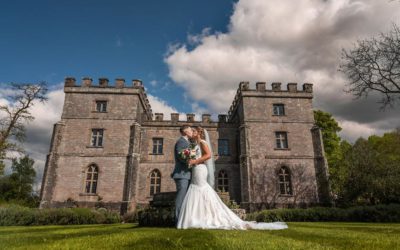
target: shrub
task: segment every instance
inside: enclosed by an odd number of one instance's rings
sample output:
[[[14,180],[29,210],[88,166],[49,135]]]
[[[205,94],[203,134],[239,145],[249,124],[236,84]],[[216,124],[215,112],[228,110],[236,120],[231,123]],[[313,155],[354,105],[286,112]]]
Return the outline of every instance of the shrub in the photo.
[[[400,222],[400,204],[391,204],[387,205],[363,206],[344,208],[312,207],[314,208],[300,209],[281,209],[265,210],[258,212],[247,214],[246,220],[253,220],[266,222],[279,221],[334,221],[369,222]]]
[[[118,213],[101,210],[99,211],[93,210],[86,208],[61,208],[41,209],[29,208],[16,205],[0,206],[0,226],[23,225],[61,225],[84,224],[104,224],[119,223],[121,219]]]

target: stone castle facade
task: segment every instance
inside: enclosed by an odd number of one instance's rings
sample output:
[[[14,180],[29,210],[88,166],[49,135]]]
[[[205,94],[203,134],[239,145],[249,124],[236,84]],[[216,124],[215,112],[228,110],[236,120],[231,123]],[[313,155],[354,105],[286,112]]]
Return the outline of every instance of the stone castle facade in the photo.
[[[174,166],[174,144],[180,135],[179,128],[182,124],[199,125],[209,130],[216,163],[215,180],[215,188],[224,192],[228,192],[231,199],[250,211],[274,207],[306,206],[329,202],[329,188],[326,159],[324,153],[320,129],[314,123],[312,102],[313,98],[312,84],[305,83],[299,91],[296,83],[288,83],[286,89],[281,88],[282,83],[273,83],[268,90],[265,82],[258,82],[255,89],[251,88],[248,82],[241,82],[228,114],[218,115],[218,121],[213,121],[210,114],[203,114],[200,121],[195,120],[195,114],[187,114],[184,120],[179,120],[179,114],[173,113],[168,121],[161,113],[153,113],[141,80],[134,80],[128,85],[124,79],[117,79],[112,86],[106,78],[100,78],[98,84],[94,84],[90,78],[84,78],[81,84],[77,84],[74,78],[65,78],[64,92],[65,98],[61,120],[54,125],[50,148],[46,161],[41,192],[40,208],[74,206],[89,207],[101,206],[124,213],[148,204],[155,193],[175,191],[175,184],[170,175]]]

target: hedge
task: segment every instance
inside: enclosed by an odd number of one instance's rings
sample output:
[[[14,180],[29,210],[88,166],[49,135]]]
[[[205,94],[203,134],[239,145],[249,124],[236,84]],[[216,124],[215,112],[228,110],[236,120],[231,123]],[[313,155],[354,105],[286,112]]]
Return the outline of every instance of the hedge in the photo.
[[[260,222],[264,222],[283,221],[287,222],[291,221],[295,222],[310,221],[308,222],[325,221],[333,221],[356,222],[400,222],[400,204],[391,204],[387,205],[361,206],[346,208],[316,207],[304,209],[281,209],[265,210],[248,214],[247,213],[246,220],[254,220]]]
[[[110,212],[104,209],[93,210],[86,208],[57,208],[45,209],[29,208],[17,205],[6,206],[0,207],[0,226],[15,226],[38,225],[55,225],[90,224],[109,224],[122,222],[119,214],[114,212]]]

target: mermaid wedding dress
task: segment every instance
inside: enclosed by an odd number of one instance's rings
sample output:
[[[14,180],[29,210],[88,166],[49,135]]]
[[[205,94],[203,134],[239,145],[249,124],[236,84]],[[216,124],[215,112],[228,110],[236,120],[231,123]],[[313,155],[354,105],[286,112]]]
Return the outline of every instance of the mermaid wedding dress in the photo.
[[[194,228],[209,229],[242,229],[240,230],[251,229],[270,230],[285,229],[289,227],[284,222],[258,223],[254,221],[243,221],[231,210],[223,202],[207,181],[207,168],[205,164],[198,164],[192,168],[192,176],[191,181],[184,199],[182,205],[178,219],[177,228],[180,229]],[[196,147],[196,159],[201,157],[201,151],[198,145]]]

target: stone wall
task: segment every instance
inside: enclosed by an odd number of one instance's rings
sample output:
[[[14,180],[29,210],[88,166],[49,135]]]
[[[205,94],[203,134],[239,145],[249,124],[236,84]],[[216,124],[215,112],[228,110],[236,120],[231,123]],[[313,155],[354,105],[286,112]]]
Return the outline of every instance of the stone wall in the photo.
[[[230,194],[233,199],[240,201],[240,182],[237,155],[236,142],[236,127],[232,124],[224,122],[220,123],[209,120],[207,122],[199,121],[192,122],[187,120],[175,121],[156,118],[155,120],[144,122],[142,126],[141,141],[141,160],[140,165],[137,202],[141,204],[147,204],[152,198],[150,194],[149,176],[152,170],[157,169],[161,172],[161,192],[170,192],[176,190],[174,181],[170,176],[174,167],[174,146],[180,135],[179,129],[181,125],[186,124],[193,126],[202,126],[209,132],[210,138],[214,153],[214,159],[216,163],[215,180],[217,186],[217,176],[220,170],[224,170],[228,173]],[[228,139],[230,143],[229,156],[218,156],[218,139]],[[152,152],[153,145],[152,138],[163,138],[163,154],[155,156]]]
[[[281,83],[272,83],[271,89],[267,89],[266,83],[260,82],[252,89],[247,81],[240,83],[235,97],[227,115],[221,114],[215,122],[209,114],[203,114],[199,122],[193,114],[187,114],[184,120],[179,120],[179,114],[173,113],[169,119],[160,113],[153,114],[143,86],[140,80],[133,80],[131,84],[125,84],[125,80],[117,78],[114,85],[110,85],[108,79],[100,78],[98,85],[93,85],[91,78],[84,78],[79,87],[74,78],[66,78],[64,90],[66,94],[61,120],[54,125],[50,149],[46,161],[41,193],[41,207],[58,207],[69,206],[70,202],[83,206],[93,207],[100,202],[103,206],[124,213],[137,207],[146,205],[153,199],[150,195],[150,172],[157,168],[161,174],[161,192],[175,192],[175,183],[170,176],[174,167],[174,145],[180,136],[179,127],[184,124],[202,126],[209,131],[216,165],[215,178],[216,190],[218,183],[217,177],[220,169],[228,173],[230,198],[241,203],[242,207],[252,210],[274,207],[307,206],[317,203],[329,203],[328,167],[324,153],[320,131],[314,125],[312,101],[312,84],[303,84],[302,89],[298,91],[296,83],[288,83],[286,89],[281,88]],[[85,172],[90,164],[96,164],[99,168],[99,177],[96,195],[89,195],[84,192]],[[281,166],[285,166],[291,171],[293,195],[280,195],[277,172]],[[91,147],[91,132],[92,128],[104,128],[103,147]],[[288,136],[288,149],[276,149],[275,131],[286,131]],[[218,139],[228,139],[230,155],[218,156]],[[152,153],[153,138],[163,138],[163,153],[156,155]],[[272,108],[274,103],[285,104],[285,116],[275,116]],[[95,100],[108,100],[107,112],[96,112]]]

